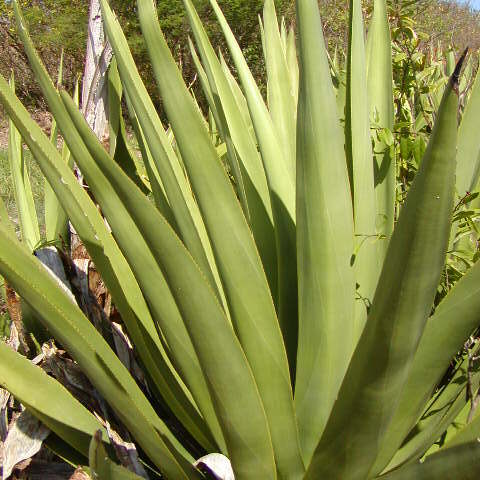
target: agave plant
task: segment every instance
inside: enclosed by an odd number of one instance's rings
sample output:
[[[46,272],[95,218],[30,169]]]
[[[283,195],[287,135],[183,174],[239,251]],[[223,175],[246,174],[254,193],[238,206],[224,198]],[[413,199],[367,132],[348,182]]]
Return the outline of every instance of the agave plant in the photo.
[[[110,153],[99,142],[66,92],[58,93],[36,53],[20,11],[14,0],[18,29],[31,64],[60,131],[102,212],[81,186],[60,154],[29,116],[4,79],[0,77],[0,99],[35,158],[107,286],[145,372],[148,389],[143,389],[71,298],[33,256],[21,248],[2,220],[0,230],[0,272],[38,315],[53,337],[67,350],[134,440],[144,465],[170,479],[203,478],[192,462],[206,453],[222,453],[230,459],[236,479],[346,479],[473,478],[480,467],[480,419],[464,392],[476,392],[480,379],[472,353],[460,356],[440,389],[436,389],[452,359],[478,325],[480,267],[473,265],[435,309],[431,309],[445,262],[455,198],[456,148],[464,141],[469,151],[457,160],[475,163],[479,151],[471,117],[463,117],[457,141],[458,88],[462,56],[445,88],[428,148],[397,219],[395,209],[395,163],[384,137],[370,135],[370,119],[387,132],[393,130],[391,48],[385,1],[377,0],[365,46],[360,0],[351,0],[345,96],[335,94],[316,0],[297,1],[298,63],[295,34],[277,23],[273,0],[266,0],[261,27],[268,79],[266,103],[215,0],[210,2],[224,33],[240,84],[210,43],[190,0],[183,0],[195,40],[192,52],[212,117],[207,123],[185,84],[163,37],[152,0],[137,0],[140,23],[171,130],[166,131],[141,80],[119,24],[106,0],[101,1],[106,32],[115,55],[109,75],[112,119]],[[89,466],[99,478],[139,478],[113,461],[109,429],[58,382],[1,343],[0,383],[56,434],[49,446],[72,463]],[[142,172],[127,143],[120,105],[123,90],[146,172]],[[209,124],[218,128],[220,146]]]

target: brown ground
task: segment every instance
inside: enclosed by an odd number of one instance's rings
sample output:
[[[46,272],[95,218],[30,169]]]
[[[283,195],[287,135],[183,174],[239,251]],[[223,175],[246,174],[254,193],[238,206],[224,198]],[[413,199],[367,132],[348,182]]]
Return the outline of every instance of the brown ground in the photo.
[[[51,122],[51,116],[49,112],[38,110],[34,110],[36,111],[30,112],[33,119],[40,125],[44,132],[48,135],[50,134]],[[8,145],[8,121],[6,117],[2,115],[0,111],[0,150],[6,149]]]

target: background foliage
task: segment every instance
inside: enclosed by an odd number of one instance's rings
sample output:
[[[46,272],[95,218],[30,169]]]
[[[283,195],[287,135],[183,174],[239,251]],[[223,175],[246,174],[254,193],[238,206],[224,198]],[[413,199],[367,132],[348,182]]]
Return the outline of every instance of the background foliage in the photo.
[[[61,49],[65,49],[64,70],[64,84],[71,91],[76,78],[82,72],[85,52],[88,0],[21,0],[21,4],[30,28],[32,37],[52,77],[56,76]],[[475,50],[480,46],[479,14],[466,4],[459,4],[451,0],[390,0],[391,25],[396,26],[413,21],[421,38],[419,48],[427,50],[433,45],[452,45],[458,51],[462,51],[467,45]],[[17,91],[21,100],[32,106],[43,107],[40,91],[28,66],[23,47],[16,34],[9,0],[5,0],[0,3],[0,37],[4,46],[0,52],[0,73],[6,77],[13,68],[17,82]],[[263,83],[263,63],[258,19],[263,7],[262,0],[224,0],[219,2],[233,31],[256,78]],[[195,71],[188,49],[187,37],[190,33],[181,0],[163,0],[157,2],[158,17],[170,47],[182,69],[186,81],[191,82],[195,77]],[[132,52],[149,91],[158,105],[158,98],[145,45],[141,36],[134,0],[112,0],[111,4],[118,16],[128,39]],[[348,2],[344,0],[319,0],[325,38],[332,56],[336,47],[343,53],[346,42],[346,26],[348,19]],[[227,49],[219,27],[206,0],[195,0],[195,5],[213,43],[225,53]],[[293,0],[275,0],[278,16],[285,16],[287,25],[294,22],[295,5]],[[369,0],[364,5],[364,12],[367,18],[371,13],[373,3]]]

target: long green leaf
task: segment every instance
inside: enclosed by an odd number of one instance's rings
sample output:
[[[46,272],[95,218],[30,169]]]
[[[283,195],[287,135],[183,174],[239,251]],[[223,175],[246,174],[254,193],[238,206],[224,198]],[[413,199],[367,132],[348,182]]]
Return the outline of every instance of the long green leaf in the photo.
[[[298,440],[286,353],[265,274],[249,228],[229,180],[216,157],[216,153],[188,92],[160,29],[152,0],[140,0],[138,4],[140,22],[165,108],[197,199],[210,237],[227,297],[233,324],[253,372],[267,415],[278,468],[281,475],[300,475],[303,469],[298,446]]]
[[[408,480],[412,479],[421,480],[476,480],[478,476],[478,472],[480,468],[480,444],[476,441],[445,450],[443,449],[438,452],[427,457],[424,462],[411,464],[384,476],[380,477],[383,480]]]
[[[417,460],[422,457],[453,423],[465,408],[469,408],[466,388],[468,379],[467,372],[469,368],[468,359],[464,358],[460,363],[453,374],[451,381],[441,389],[431,401],[422,416],[412,429],[384,471],[391,471],[406,463]],[[477,367],[471,376],[471,386],[474,391],[478,389],[480,378]]]
[[[331,411],[353,350],[354,340],[354,301],[355,283],[351,261],[353,250],[353,225],[351,199],[343,143],[343,135],[338,119],[334,93],[325,49],[318,7],[315,0],[296,2],[300,44],[300,83],[297,134],[297,241],[299,296],[299,339],[295,396],[304,462],[308,465]]]
[[[393,120],[394,114],[393,105],[392,66],[392,54],[386,0],[374,0],[374,7],[373,16],[369,27],[367,39],[367,93],[370,103],[370,109],[371,115],[380,128],[386,128],[393,132]],[[395,192],[396,174],[395,161],[388,146],[374,135],[375,171],[375,185],[377,214],[376,219],[377,233],[385,236],[380,245],[385,256],[388,244],[393,231],[395,208]]]
[[[209,0],[219,22],[243,87],[262,158],[270,191],[270,195],[275,228],[277,251],[278,275],[278,303],[277,308],[280,325],[282,330],[292,373],[295,371],[297,326],[297,318],[298,312],[297,305],[296,254],[295,211],[295,177],[294,170],[285,153],[281,148],[277,131],[257,85],[247,65],[240,48],[219,7],[216,0]]]
[[[255,472],[263,478],[274,478],[275,471],[272,448],[264,411],[250,368],[232,328],[206,279],[171,228],[159,213],[130,181],[121,170],[100,147],[95,157],[99,167],[107,174],[111,183],[135,221],[163,272],[180,311],[198,356],[227,445],[238,478],[248,478]],[[75,123],[92,149],[93,138],[85,123]],[[71,109],[72,118],[80,120],[80,116]],[[241,395],[242,402],[237,402]]]
[[[273,222],[269,192],[261,158],[258,152],[254,138],[249,134],[249,126],[245,121],[228,79],[219,62],[209,41],[198,15],[189,2],[185,2],[188,17],[206,69],[204,83],[209,82],[210,99],[208,103],[213,103],[210,107],[222,112],[223,116],[224,129],[229,133],[240,162],[247,200],[250,226],[256,242],[269,283],[272,294],[276,297],[277,289],[277,264]],[[202,67],[196,59],[197,70],[201,77]],[[197,53],[192,49],[194,61]]]
[[[198,478],[189,472],[190,468],[188,462],[177,449],[181,447],[176,439],[167,429],[139,388],[130,374],[95,328],[39,262],[20,247],[4,231],[0,229],[0,272],[21,296],[38,314],[44,324],[61,344],[65,346],[99,392],[105,399],[159,469],[173,478]]]
[[[480,309],[480,264],[475,264],[457,283],[437,308],[434,315],[428,321],[414,358],[408,380],[403,390],[399,404],[386,435],[382,441],[381,450],[372,471],[375,475],[380,472],[390,460],[420,416],[436,386],[440,381],[456,352],[460,351],[465,341],[478,325],[478,313]]]
[[[152,2],[148,0],[138,2],[141,27],[150,53],[157,81],[172,128],[210,236],[226,293],[233,322],[252,369],[267,414],[279,470],[294,470],[299,466],[295,461],[295,446],[296,430],[286,357],[279,328],[265,275],[247,223],[231,185],[217,157],[194,103],[186,88],[161,32]],[[286,431],[294,446],[285,445]],[[275,420],[279,417],[284,419],[281,425]]]
[[[286,44],[282,44],[273,0],[266,0],[264,4],[263,19],[265,38],[265,59],[267,75],[268,101],[269,111],[280,142],[280,146],[286,157],[289,169],[295,177],[296,127],[296,108],[294,87],[291,82],[291,78],[288,70],[286,54]]]
[[[362,6],[360,0],[350,0],[350,22],[347,67],[347,77],[345,131],[347,165],[349,170],[353,202],[355,233],[355,256],[354,265],[357,288],[356,295],[356,331],[359,336],[366,321],[368,310],[374,295],[380,269],[379,261],[377,260],[378,240],[376,234],[375,218],[376,210],[374,184],[374,177],[370,131],[369,108],[368,98],[365,94],[367,86],[363,21],[362,16]]]
[[[69,241],[68,228],[68,219],[57,198],[53,190],[47,180],[45,180],[44,187],[44,201],[45,223],[45,233],[47,242],[55,241],[59,241],[68,246]],[[58,128],[54,117],[52,119],[50,139],[55,148],[57,147],[58,137]],[[64,54],[62,49],[58,71],[57,84],[57,88],[61,87],[63,79],[63,62]],[[62,146],[62,157],[66,163],[70,162],[68,149],[64,143]],[[76,83],[74,97],[78,100],[78,80]]]
[[[472,191],[477,185],[480,173],[480,140],[477,133],[478,115],[480,108],[480,75],[477,73],[467,105],[463,114],[459,128],[458,139],[456,186],[457,193],[461,198],[468,192]]]
[[[374,462],[386,431],[393,417],[431,308],[444,262],[448,242],[454,195],[456,142],[457,138],[458,79],[461,66],[460,62],[448,84],[431,138],[420,168],[410,189],[392,237],[366,326],[355,351],[324,434],[317,448],[306,478],[317,478],[322,475],[347,480],[366,476]]]
[[[27,359],[14,351],[2,341],[0,341],[0,385],[8,391],[51,430],[61,437],[79,452],[88,456],[89,439],[96,431],[102,427],[98,419],[90,412],[58,382],[48,375],[40,368],[34,365]],[[3,225],[0,229],[0,235],[5,235]],[[103,440],[107,439],[106,433],[103,431]]]
[[[177,417],[181,418],[184,424],[205,448],[212,448],[213,442],[210,433],[189,398],[189,393],[183,389],[178,377],[169,364],[169,360],[157,332],[145,302],[146,299],[156,321],[162,320],[172,334],[168,341],[179,362],[175,368],[180,367],[189,381],[189,385],[197,394],[196,399],[202,399],[203,414],[211,420],[210,425],[215,427],[215,416],[210,405],[208,392],[186,331],[177,308],[160,271],[153,268],[155,262],[148,248],[144,247],[143,240],[137,227],[123,207],[120,200],[93,160],[71,122],[70,118],[36,53],[25,28],[22,31],[22,38],[28,55],[49,105],[56,118],[63,135],[97,199],[101,204],[111,226],[115,225],[117,239],[126,251],[133,269],[138,276],[138,284],[130,268],[116,246],[107,245],[112,249],[116,278],[120,285],[107,281],[107,285],[112,292],[113,299],[125,307],[120,309],[128,330],[159,392]],[[96,236],[109,243],[113,241],[110,236],[105,236],[105,225],[95,206],[90,201],[89,208],[95,208],[95,214],[89,212],[86,217],[94,216],[96,223]],[[133,311],[125,306],[123,296],[128,296],[128,301]],[[100,269],[105,279],[111,273]],[[85,244],[90,253],[91,238]],[[91,256],[97,265],[95,250]],[[23,21],[17,8],[18,22]],[[99,234],[99,221],[104,229]],[[79,112],[74,103],[72,109]],[[144,298],[139,288],[139,283],[142,288]],[[73,174],[69,171],[67,176]]]
[[[8,157],[13,186],[16,205],[18,213],[18,220],[23,240],[32,252],[40,241],[40,232],[30,182],[28,169],[25,160],[21,136],[15,126],[14,122],[9,118],[8,149]],[[15,86],[13,72],[10,83],[13,92],[15,92]]]
[[[213,433],[218,445],[223,446],[223,441],[203,376],[199,366],[197,357],[182,319],[163,274],[156,263],[154,255],[146,243],[141,230],[124,206],[124,200],[111,183],[109,169],[103,172],[99,167],[114,163],[87,125],[80,113],[66,93],[62,91],[62,98],[70,116],[87,147],[83,145],[79,146],[82,160],[81,165],[82,171],[102,208],[119,244],[130,263],[152,312],[153,316],[165,338],[174,364],[182,374],[199,408]],[[181,392],[164,390],[159,383],[159,392],[173,411],[204,448],[210,449],[214,448],[210,434],[196,412],[191,409]],[[141,195],[141,200],[137,207],[150,213],[152,219],[158,212],[145,196]],[[68,140],[79,133],[72,132],[73,124],[64,135]],[[152,221],[147,229],[156,231],[156,223]],[[89,149],[99,166],[94,165]],[[152,361],[156,357],[152,351]]]

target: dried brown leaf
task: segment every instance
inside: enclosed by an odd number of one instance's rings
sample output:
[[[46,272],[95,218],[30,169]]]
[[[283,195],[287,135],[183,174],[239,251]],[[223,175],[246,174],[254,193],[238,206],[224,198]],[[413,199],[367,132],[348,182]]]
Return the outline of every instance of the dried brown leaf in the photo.
[[[107,433],[116,453],[118,459],[122,466],[135,473],[141,477],[147,479],[149,478],[144,468],[140,462],[136,448],[134,443],[124,441],[118,434],[118,433],[111,429],[109,424],[107,421],[106,426]]]
[[[6,300],[7,309],[13,325],[16,327],[19,342],[25,352],[28,353],[30,350],[25,339],[24,335],[24,331],[22,319],[22,314],[21,309],[20,300],[15,291],[5,282]]]
[[[32,415],[28,411],[24,410],[21,414],[14,418],[9,427],[7,436],[2,448],[2,464],[3,468],[2,475],[2,480],[8,479],[16,465],[23,461],[32,458],[41,448],[43,442],[51,431]]]

